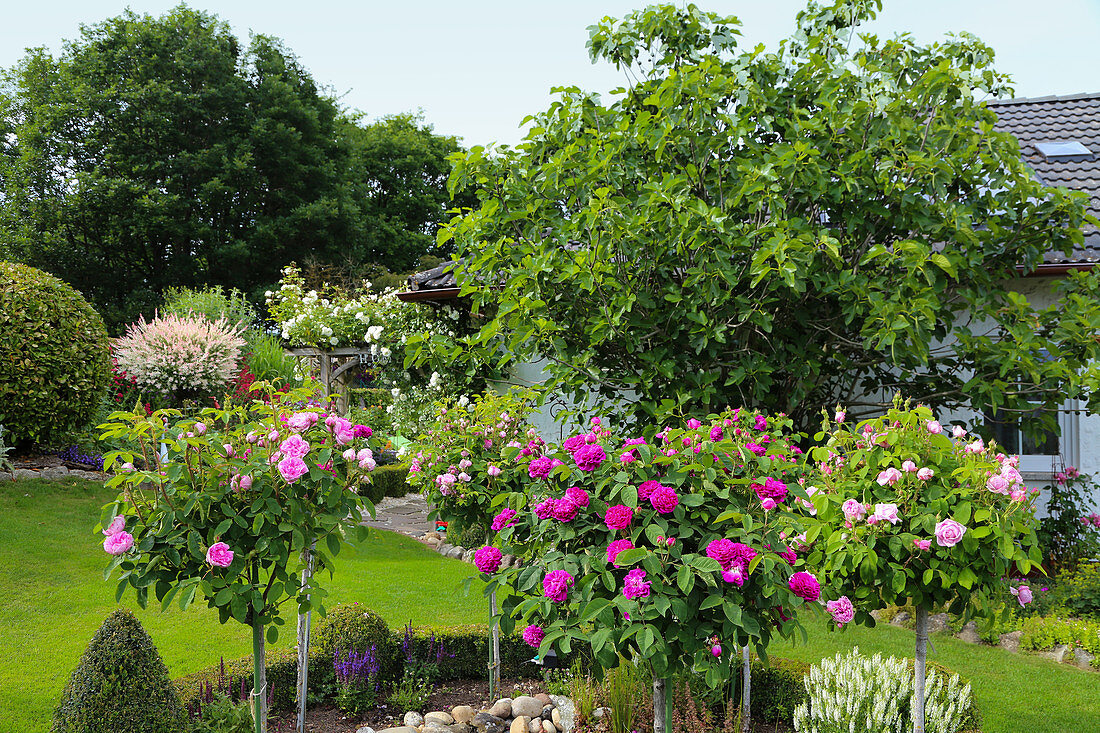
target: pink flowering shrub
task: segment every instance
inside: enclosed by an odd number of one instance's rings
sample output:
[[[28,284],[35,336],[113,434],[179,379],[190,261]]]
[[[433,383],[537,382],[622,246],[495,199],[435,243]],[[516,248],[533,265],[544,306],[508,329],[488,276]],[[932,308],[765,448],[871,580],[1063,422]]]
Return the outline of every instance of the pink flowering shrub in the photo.
[[[148,321],[142,320],[130,326],[126,334],[114,343],[114,352],[118,367],[131,375],[140,387],[167,396],[180,405],[184,400],[197,399],[220,395],[235,377],[244,342],[230,324],[223,320],[212,322],[202,317],[163,315]]]
[[[823,595],[837,624],[869,621],[870,612],[882,606],[909,602],[928,608],[949,604],[953,612],[967,615],[1000,606],[1005,594],[1002,577],[1027,573],[1040,562],[1032,497],[1025,489],[1016,458],[1001,453],[996,446],[971,437],[958,425],[949,435],[927,407],[896,404],[885,416],[855,425],[831,424],[823,445],[812,450],[818,471],[813,480],[818,489],[813,498],[817,516],[807,519],[806,543],[812,546],[806,563],[831,581]]]
[[[528,454],[513,446],[508,457],[524,483],[506,499],[508,519],[500,522],[491,543],[523,561],[490,575],[487,592],[504,587],[501,629],[523,628],[529,644],[568,652],[579,643],[589,644],[598,660],[609,667],[620,654],[646,661],[658,676],[696,664],[707,671],[708,680],[716,685],[729,676],[730,659],[711,654],[716,644],[730,650],[751,643],[763,649],[774,635],[790,635],[797,627],[796,613],[819,584],[803,567],[789,539],[802,531],[800,522],[807,509],[794,501],[809,499],[799,483],[805,466],[787,438],[790,421],[732,410],[680,428],[654,429],[643,437],[619,435],[594,419],[588,431],[568,438],[561,446],[543,445]],[[528,465],[545,457],[561,462],[543,478],[530,478]],[[763,500],[753,486],[769,487]],[[748,445],[764,446],[760,454]]]
[[[166,606],[176,600],[184,608],[198,598],[217,611],[222,623],[232,619],[265,632],[268,642],[276,641],[286,611],[322,606],[323,593],[301,594],[301,551],[316,541],[313,557],[315,572],[306,591],[318,590],[347,536],[363,535],[359,517],[373,506],[357,492],[361,484],[370,481],[370,429],[317,409],[296,409],[311,393],[300,391],[223,409],[205,409],[195,418],[182,419],[178,410],[160,410],[152,414],[116,412],[103,428],[106,435],[138,447],[137,451],[115,451],[105,455],[104,469],[114,472],[106,484],[118,492],[117,498],[103,508],[100,526],[105,536],[104,549],[110,556],[107,573],[119,572],[117,597],[132,588],[142,608],[153,598]]]
[[[551,458],[543,456],[542,442],[526,419],[531,407],[530,395],[517,392],[504,395],[490,393],[479,396],[467,404],[445,403],[428,429],[414,444],[408,482],[424,492],[437,515],[458,530],[473,527],[485,532],[498,531],[514,517],[514,511],[501,506],[496,500],[522,488],[525,482],[544,479],[554,468]],[[523,466],[512,455],[518,451],[522,454]],[[551,504],[548,516],[554,515]]]

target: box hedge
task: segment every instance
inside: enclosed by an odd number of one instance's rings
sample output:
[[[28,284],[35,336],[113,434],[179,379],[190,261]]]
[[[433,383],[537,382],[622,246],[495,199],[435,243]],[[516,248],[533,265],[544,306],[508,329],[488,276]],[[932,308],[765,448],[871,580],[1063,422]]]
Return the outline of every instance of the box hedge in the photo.
[[[408,467],[403,464],[391,464],[389,465],[379,465],[371,474],[372,483],[368,487],[364,486],[360,491],[375,504],[387,497],[400,498],[406,496],[412,489],[406,482],[408,474]]]

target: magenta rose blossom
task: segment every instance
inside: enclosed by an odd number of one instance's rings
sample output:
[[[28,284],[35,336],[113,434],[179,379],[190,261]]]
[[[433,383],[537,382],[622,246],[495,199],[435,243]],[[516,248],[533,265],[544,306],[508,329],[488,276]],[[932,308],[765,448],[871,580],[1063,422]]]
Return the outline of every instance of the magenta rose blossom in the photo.
[[[707,556],[718,561],[723,570],[729,570],[736,564],[746,567],[756,557],[757,553],[754,549],[741,543],[735,543],[728,539],[723,538],[711,541],[706,548]]]
[[[492,573],[497,571],[501,565],[502,553],[498,548],[491,546],[483,546],[476,551],[474,557],[474,563],[480,572],[485,573]]]
[[[530,463],[528,467],[528,474],[533,479],[546,479],[553,467],[552,459],[546,456],[541,456]]]
[[[605,513],[605,523],[608,528],[614,530],[623,529],[629,526],[633,519],[633,510],[629,507],[621,504],[609,507]]]
[[[814,576],[804,571],[800,571],[793,574],[789,580],[789,588],[796,595],[808,602],[816,601],[820,596],[820,584]]]
[[[571,502],[579,508],[588,508],[590,501],[589,494],[584,490],[575,486],[567,489],[563,497]]]
[[[934,532],[936,538],[937,544],[943,547],[953,547],[959,542],[966,531],[966,527],[952,519],[946,519],[936,524]]]
[[[562,447],[571,454],[587,444],[586,437],[584,434],[573,436],[567,439],[562,443]]]
[[[591,471],[596,469],[607,459],[607,455],[603,448],[598,444],[586,444],[573,453],[574,460],[578,468],[583,471]]]
[[[319,415],[315,412],[307,412],[297,413],[286,420],[288,427],[296,432],[300,432],[316,425],[319,420]]]
[[[540,645],[544,637],[544,631],[540,626],[534,625],[527,625],[522,634],[523,640],[530,646],[537,649]]]
[[[124,553],[133,547],[134,541],[133,536],[124,531],[120,531],[106,537],[103,544],[104,551],[112,555],[119,555]]]
[[[826,602],[826,609],[840,628],[854,619],[854,607],[850,600],[847,596],[841,596],[838,600]]]
[[[1022,608],[1033,601],[1033,594],[1029,586],[1025,585],[1021,585],[1018,587],[1011,587],[1010,590],[1013,595],[1017,598],[1018,602]]]
[[[671,513],[679,503],[679,498],[675,490],[667,486],[661,485],[651,493],[649,499],[653,507],[660,513],[664,514]]]
[[[786,498],[788,491],[786,484],[776,479],[768,477],[763,484],[752,483],[751,487],[762,501],[766,499],[772,499],[777,503],[782,503]]]
[[[638,487],[638,496],[642,499],[649,499],[649,498],[654,490],[661,486],[659,482],[651,479],[643,482]]]
[[[504,508],[501,512],[494,517],[492,524],[492,531],[499,531],[505,527],[513,523],[517,513],[515,510],[508,508]]]
[[[722,573],[723,580],[728,583],[732,583],[740,587],[744,586],[745,578],[745,572],[740,564],[735,564],[728,570],[723,570]]]
[[[223,568],[228,567],[233,563],[234,553],[225,542],[216,542],[209,547],[206,557],[208,563],[213,566]]]
[[[723,438],[724,434],[722,427],[718,425],[716,425],[711,428],[709,435],[711,442],[718,442]]]
[[[650,583],[645,581],[646,571],[641,569],[634,569],[629,572],[626,577],[624,583],[623,594],[626,598],[631,599],[648,597],[650,594]]]
[[[554,518],[560,521],[565,522],[572,521],[577,515],[579,507],[567,498],[562,498],[554,501],[552,510]]]
[[[544,595],[551,600],[558,603],[565,602],[570,588],[574,582],[573,576],[564,570],[555,570],[546,574],[543,581],[544,591]]]
[[[552,498],[548,498],[535,505],[534,510],[533,510],[537,518],[542,519],[548,519],[554,515],[554,509],[556,500]]]
[[[125,529],[125,517],[118,515],[111,522],[102,532],[102,534],[108,537],[117,534]]]
[[[289,483],[293,484],[300,478],[309,473],[309,468],[301,458],[296,456],[288,456],[278,463],[278,469],[283,478]]]
[[[617,557],[623,551],[635,548],[630,539],[620,539],[610,543],[607,549],[607,561],[614,565]]]

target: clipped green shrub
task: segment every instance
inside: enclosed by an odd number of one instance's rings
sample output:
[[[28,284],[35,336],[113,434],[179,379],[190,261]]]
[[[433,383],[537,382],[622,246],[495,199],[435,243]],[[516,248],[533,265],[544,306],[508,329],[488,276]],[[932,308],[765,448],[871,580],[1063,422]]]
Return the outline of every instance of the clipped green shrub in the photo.
[[[372,483],[368,488],[364,486],[362,490],[366,490],[368,498],[374,503],[378,503],[385,497],[400,498],[415,490],[406,483],[409,468],[403,464],[392,464],[390,465],[380,465],[371,473]]]
[[[107,618],[93,637],[63,692],[60,704],[56,710],[52,729],[53,733],[98,733],[105,730],[114,733],[177,733],[183,730],[187,719],[164,663],[148,635],[134,616],[128,610],[117,610]]]
[[[808,663],[788,659],[771,657],[768,666],[756,659],[751,666],[750,706],[753,719],[758,721],[791,723],[795,708],[806,699],[806,691],[803,681],[811,667]]]
[[[396,677],[397,652],[398,648],[394,643],[394,636],[385,621],[378,614],[356,602],[348,604],[340,604],[328,610],[325,616],[317,623],[311,646],[327,659],[330,669],[334,653],[352,650],[362,654],[372,647],[376,647],[376,659],[380,661],[382,679]]]
[[[110,376],[109,342],[103,320],[77,290],[49,274],[20,264],[0,262],[0,414],[11,444],[22,449],[34,443],[58,443],[90,424]]]

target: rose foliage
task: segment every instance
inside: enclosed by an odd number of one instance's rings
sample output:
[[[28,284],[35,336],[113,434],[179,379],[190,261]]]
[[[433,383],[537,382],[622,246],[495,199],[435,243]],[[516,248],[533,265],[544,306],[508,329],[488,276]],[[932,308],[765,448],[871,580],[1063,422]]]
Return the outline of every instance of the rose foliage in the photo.
[[[806,542],[813,545],[806,562],[829,577],[831,584],[855,605],[855,620],[873,625],[869,612],[884,605],[912,603],[918,607],[948,606],[951,612],[967,617],[1001,605],[1005,577],[1030,572],[1042,559],[1037,541],[1033,497],[1024,487],[1017,465],[1019,460],[957,427],[953,438],[925,406],[909,407],[898,402],[885,416],[855,424],[828,422],[817,440],[825,442],[811,451],[818,471],[813,481],[821,489],[813,499],[817,515],[807,521]]]
[[[500,493],[493,501],[510,520],[499,523],[493,544],[525,561],[489,574],[487,589],[506,588],[500,627],[508,632],[517,622],[525,625],[524,638],[543,653],[552,646],[567,652],[577,644],[589,644],[598,662],[610,668],[621,654],[648,663],[657,677],[693,666],[706,671],[708,683],[716,685],[729,677],[737,646],[754,644],[762,655],[775,635],[790,636],[798,627],[797,610],[821,591],[816,579],[794,567],[801,563],[787,539],[809,512],[799,480],[804,465],[789,441],[790,420],[730,410],[703,423],[691,419],[686,426],[629,438],[605,428],[594,418],[591,430],[556,445],[521,451],[512,448],[510,469],[527,483],[525,492]]]

